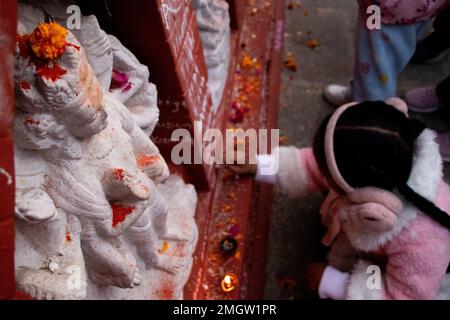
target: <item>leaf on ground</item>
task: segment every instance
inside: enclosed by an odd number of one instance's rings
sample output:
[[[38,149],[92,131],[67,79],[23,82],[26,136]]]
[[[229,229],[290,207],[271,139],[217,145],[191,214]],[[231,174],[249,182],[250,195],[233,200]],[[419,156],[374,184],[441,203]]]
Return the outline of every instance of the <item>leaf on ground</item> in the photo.
[[[287,276],[281,276],[277,277],[277,282],[280,288],[281,288],[284,290],[295,288],[296,282],[293,276],[289,275],[285,275]]]
[[[310,40],[309,38],[306,42],[307,47],[311,49],[315,49],[320,45],[319,40],[312,38]]]
[[[289,70],[296,71],[298,70],[298,63],[297,63],[295,58],[292,53],[288,53],[287,57],[284,62],[284,67]]]

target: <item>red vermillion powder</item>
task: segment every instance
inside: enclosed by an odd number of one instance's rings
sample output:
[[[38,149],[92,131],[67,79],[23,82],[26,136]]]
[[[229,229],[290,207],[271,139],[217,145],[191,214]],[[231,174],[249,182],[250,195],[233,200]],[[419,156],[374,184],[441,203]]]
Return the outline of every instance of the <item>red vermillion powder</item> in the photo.
[[[111,205],[113,211],[113,215],[112,226],[115,227],[120,223],[124,221],[128,215],[129,215],[133,212],[135,208],[133,207],[126,207],[121,205],[117,203]]]

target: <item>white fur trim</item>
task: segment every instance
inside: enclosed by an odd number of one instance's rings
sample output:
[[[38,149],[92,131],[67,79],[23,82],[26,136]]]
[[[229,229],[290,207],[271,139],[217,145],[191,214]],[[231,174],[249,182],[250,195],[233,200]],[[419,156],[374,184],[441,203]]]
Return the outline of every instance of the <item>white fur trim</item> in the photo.
[[[348,284],[349,274],[342,272],[335,268],[331,266],[327,266],[323,274],[319,287],[319,295],[321,299],[325,299],[342,300],[346,298],[346,292]]]
[[[409,179],[408,184],[412,189],[430,201],[435,202],[438,194],[439,187],[443,177],[443,165],[438,143],[436,141],[436,133],[429,129],[425,129],[416,141],[416,145],[412,171]]]
[[[257,172],[255,176],[255,180],[259,182],[264,182],[270,184],[276,184],[276,174],[279,169],[279,164],[276,163],[278,160],[276,156],[271,154],[263,155],[257,155]]]
[[[377,289],[369,289],[368,282],[369,277],[373,274],[368,273],[368,269],[371,264],[365,261],[361,260],[356,264],[350,276],[346,299],[349,300],[383,300],[384,283],[382,278],[381,281],[381,288]]]
[[[273,154],[279,154],[279,170],[275,180],[279,191],[291,197],[303,197],[307,195],[308,178],[302,163],[300,156],[300,150],[294,147],[279,147],[278,150],[274,150]]]
[[[415,153],[413,161],[413,166],[408,184],[415,192],[434,203],[436,200],[440,184],[442,180],[442,171],[443,165],[439,150],[439,146],[436,141],[436,133],[426,128],[417,139],[415,146]],[[377,233],[368,233],[367,231],[361,232],[346,224],[343,227],[347,237],[355,248],[367,252],[375,250],[385,245],[392,240],[417,217],[418,209],[408,202],[404,200],[404,210],[399,214],[397,223],[393,230],[381,234]]]

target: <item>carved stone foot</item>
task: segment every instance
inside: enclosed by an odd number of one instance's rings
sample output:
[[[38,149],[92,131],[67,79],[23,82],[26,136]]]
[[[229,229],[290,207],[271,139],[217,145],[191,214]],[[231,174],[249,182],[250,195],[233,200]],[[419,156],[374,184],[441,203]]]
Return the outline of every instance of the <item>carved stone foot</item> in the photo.
[[[186,259],[182,258],[166,256],[158,256],[155,263],[154,267],[162,271],[166,272],[170,274],[175,274],[181,270],[186,264]]]
[[[75,300],[84,299],[86,296],[86,277],[83,271],[78,271],[67,268],[60,268],[60,270],[53,272],[49,270],[37,270],[23,267],[16,270],[16,281],[18,285],[18,290],[27,293],[35,299],[42,300]]]
[[[164,240],[178,242],[186,242],[191,240],[190,238],[183,235],[178,234],[173,231],[172,231],[169,229],[166,233],[161,236],[161,239]]]

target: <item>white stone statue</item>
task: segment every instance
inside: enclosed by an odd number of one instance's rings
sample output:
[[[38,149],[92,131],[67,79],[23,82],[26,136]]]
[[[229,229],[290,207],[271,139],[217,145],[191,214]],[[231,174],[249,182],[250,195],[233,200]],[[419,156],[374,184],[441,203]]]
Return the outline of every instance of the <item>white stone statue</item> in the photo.
[[[192,0],[196,13],[197,20],[200,31],[208,73],[208,85],[211,92],[213,104],[213,111],[215,112],[220,104],[228,77],[228,72],[230,60],[230,33],[231,35],[230,23],[229,4],[224,0]]]
[[[193,252],[197,238],[197,229],[194,219],[196,196],[193,186],[187,186],[177,177],[168,177],[167,165],[148,136],[158,117],[148,120],[148,109],[156,108],[156,103],[150,106],[152,95],[147,93],[156,89],[147,81],[148,74],[130,52],[117,45],[110,51],[111,55],[99,55],[98,48],[92,45],[91,51],[85,51],[82,43],[69,31],[65,37],[67,45],[58,56],[50,59],[44,42],[32,42],[37,38],[32,21],[42,21],[42,11],[22,4],[20,9],[15,73],[16,107],[14,124],[17,185],[16,215],[18,219],[17,228],[16,272],[18,288],[40,299],[102,299],[158,299],[171,286],[171,298],[182,299],[182,291],[190,273]],[[131,89],[121,90],[120,94],[108,92],[108,74],[112,74],[115,67],[110,65],[115,47],[122,73],[130,74]],[[99,29],[96,19],[85,19],[86,24]],[[88,57],[97,59],[94,63],[99,80],[88,62]],[[121,102],[129,102],[129,109]],[[39,53],[45,56],[37,59]]]

